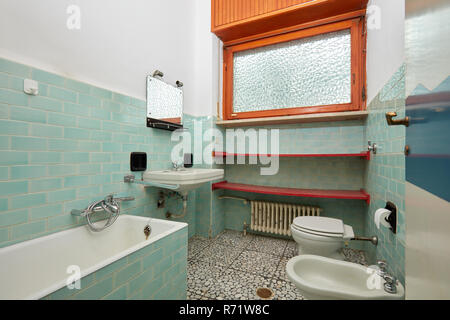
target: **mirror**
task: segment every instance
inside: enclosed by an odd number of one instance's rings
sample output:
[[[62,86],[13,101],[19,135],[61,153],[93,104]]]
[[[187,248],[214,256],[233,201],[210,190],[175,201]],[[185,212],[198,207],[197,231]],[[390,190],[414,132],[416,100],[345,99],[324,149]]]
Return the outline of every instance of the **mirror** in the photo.
[[[159,128],[172,131],[182,127],[183,103],[183,92],[180,85],[180,87],[174,86],[162,81],[161,76],[147,76],[147,127]]]

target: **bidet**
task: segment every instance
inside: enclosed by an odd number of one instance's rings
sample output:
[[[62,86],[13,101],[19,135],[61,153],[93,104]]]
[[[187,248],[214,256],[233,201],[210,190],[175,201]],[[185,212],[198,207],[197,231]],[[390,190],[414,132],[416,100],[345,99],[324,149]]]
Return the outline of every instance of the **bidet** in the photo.
[[[364,299],[379,300],[396,300],[403,299],[404,295],[404,289],[403,285],[390,275],[380,276],[376,270],[354,263],[313,255],[302,255],[291,258],[286,265],[286,271],[288,278],[292,281],[303,296],[307,299],[319,300],[326,299],[355,299],[360,300]]]

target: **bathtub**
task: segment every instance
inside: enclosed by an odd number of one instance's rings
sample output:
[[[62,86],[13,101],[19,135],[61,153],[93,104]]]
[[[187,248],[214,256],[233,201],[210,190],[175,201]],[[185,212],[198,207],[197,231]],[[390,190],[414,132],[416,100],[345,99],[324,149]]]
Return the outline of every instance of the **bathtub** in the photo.
[[[135,290],[134,298],[151,298],[155,293],[145,289],[145,283],[152,283],[155,289],[155,278],[161,286],[167,286],[165,298],[170,298],[167,291],[174,288],[172,284],[165,284],[163,280],[158,280],[168,268],[175,274],[180,274],[179,283],[184,287],[185,270],[187,255],[187,224],[183,223],[128,215],[121,215],[112,226],[101,232],[97,233],[90,231],[86,225],[24,242],[0,249],[0,299],[29,299],[52,298],[75,298],[94,299],[107,297],[116,298],[130,298],[130,291]],[[75,272],[67,268],[72,265],[79,266],[82,288],[69,289],[66,285],[67,278]],[[149,224],[153,230],[147,240],[144,232],[144,227]],[[60,295],[53,295],[56,291]]]

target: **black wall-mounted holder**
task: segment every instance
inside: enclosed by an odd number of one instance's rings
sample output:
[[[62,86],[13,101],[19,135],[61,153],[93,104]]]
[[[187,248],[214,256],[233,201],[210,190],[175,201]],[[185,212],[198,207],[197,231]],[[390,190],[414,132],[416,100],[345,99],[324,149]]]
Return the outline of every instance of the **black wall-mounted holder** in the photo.
[[[130,170],[133,172],[145,171],[147,168],[147,154],[144,152],[132,152],[130,156]]]
[[[184,156],[184,166],[185,168],[189,168],[193,167],[193,154],[191,153],[185,153]]]
[[[395,234],[397,233],[397,208],[395,204],[389,201],[386,204],[385,209],[386,209],[392,212],[384,219],[390,224],[391,228],[390,226],[391,231]]]
[[[151,118],[147,117],[147,127],[148,127],[167,130],[172,131],[183,128],[183,125],[170,122],[153,118]]]

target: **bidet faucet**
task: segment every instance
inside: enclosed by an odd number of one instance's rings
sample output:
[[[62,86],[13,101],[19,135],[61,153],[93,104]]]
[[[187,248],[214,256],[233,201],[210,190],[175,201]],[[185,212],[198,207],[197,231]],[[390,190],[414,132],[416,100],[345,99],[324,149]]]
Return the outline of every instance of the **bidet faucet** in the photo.
[[[384,286],[384,290],[389,293],[393,294],[397,293],[397,280],[395,277],[388,274],[386,274],[382,277],[385,281]]]
[[[385,277],[383,276],[387,274],[387,262],[384,260],[379,260],[378,259],[377,264],[379,268],[379,272],[377,273],[381,276],[379,277]]]
[[[397,279],[393,276],[387,273],[387,262],[384,260],[378,260],[377,263],[379,270],[378,272],[379,276],[385,280],[384,287],[384,289],[386,292],[394,294],[397,293]]]

